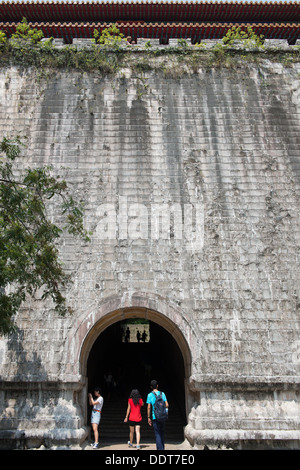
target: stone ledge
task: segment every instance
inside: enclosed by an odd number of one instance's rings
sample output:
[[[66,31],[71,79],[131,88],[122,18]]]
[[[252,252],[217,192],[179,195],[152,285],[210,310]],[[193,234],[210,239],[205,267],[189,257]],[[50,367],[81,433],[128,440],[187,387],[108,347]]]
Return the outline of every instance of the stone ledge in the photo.
[[[19,381],[9,380],[0,382],[0,391],[19,391],[17,390],[27,391],[25,390],[33,391],[37,390],[42,391],[47,391],[52,390],[58,391],[63,390],[80,391],[84,383],[84,380],[82,376],[78,376],[78,381],[76,381],[76,377],[74,377],[74,381],[69,381],[63,382],[62,380],[58,381],[44,381],[46,382],[38,381]]]
[[[39,448],[42,446],[47,449],[81,449],[80,446],[88,436],[88,429],[84,427],[79,429],[62,429],[58,428],[51,430],[47,429],[31,430],[0,430],[0,450],[15,449],[28,449]]]
[[[300,390],[300,376],[284,376],[280,377],[276,376],[272,377],[233,377],[223,376],[212,374],[194,374],[189,379],[189,386],[192,391],[211,391],[230,390],[239,391],[237,390],[249,391],[258,390],[262,391],[279,390]]]
[[[289,45],[288,41],[283,39],[265,39],[264,43],[262,47],[250,47],[242,41],[236,41],[232,46],[225,46],[222,39],[203,40],[200,44],[192,44],[190,39],[184,39],[170,38],[168,44],[161,44],[159,39],[138,38],[136,44],[120,43],[116,49],[132,51],[159,50],[164,50],[171,49],[192,51],[199,50],[211,50],[217,45],[223,46],[227,49],[251,51],[256,52],[261,52],[270,50],[293,51],[298,47],[300,47],[300,39],[297,40],[295,45]],[[55,48],[59,49],[70,46],[75,46],[79,49],[88,48],[95,46],[93,39],[89,38],[73,38],[72,44],[66,44],[63,39],[56,38],[52,40],[52,44]],[[103,49],[113,51],[117,50],[113,47],[97,45],[97,47],[103,47]],[[44,38],[41,42],[49,41],[49,38]]]
[[[187,425],[185,429],[185,437],[193,448],[196,449],[204,446],[212,449],[221,446],[234,449],[260,448],[279,449],[300,449],[300,431],[276,430],[244,430],[240,429],[218,430],[196,430],[191,425]]]

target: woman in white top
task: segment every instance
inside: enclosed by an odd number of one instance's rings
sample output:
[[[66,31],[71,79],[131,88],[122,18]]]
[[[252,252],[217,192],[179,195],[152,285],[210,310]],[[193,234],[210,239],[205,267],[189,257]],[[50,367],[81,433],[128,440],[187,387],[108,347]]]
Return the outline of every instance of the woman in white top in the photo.
[[[98,448],[99,446],[99,437],[98,426],[100,422],[103,403],[103,398],[101,395],[101,390],[98,386],[94,390],[94,394],[96,398],[94,401],[93,397],[91,393],[88,394],[89,398],[89,402],[93,407],[91,417],[91,421],[92,427],[94,434],[95,441],[92,445],[93,448]]]

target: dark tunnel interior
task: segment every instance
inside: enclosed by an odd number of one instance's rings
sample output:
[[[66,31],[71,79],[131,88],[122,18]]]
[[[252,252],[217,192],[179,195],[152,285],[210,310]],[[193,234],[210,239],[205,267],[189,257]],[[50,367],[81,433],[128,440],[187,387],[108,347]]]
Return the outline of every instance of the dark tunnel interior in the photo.
[[[108,411],[110,406],[116,408],[122,406],[125,414],[127,400],[132,389],[138,388],[145,403],[147,395],[150,391],[150,382],[153,378],[159,382],[159,389],[166,393],[172,415],[180,416],[182,425],[186,423],[185,408],[185,394],[184,381],[185,375],[183,358],[179,346],[171,334],[162,327],[154,322],[141,320],[141,324],[136,318],[131,325],[129,319],[130,339],[126,340],[124,334],[128,328],[128,322],[117,322],[110,326],[99,335],[92,348],[87,362],[88,391],[92,392],[94,386],[100,385],[106,408]],[[106,386],[105,375],[112,374],[114,381],[114,386],[111,393]],[[137,330],[141,335],[140,339],[137,338]],[[141,336],[145,330],[146,338]]]

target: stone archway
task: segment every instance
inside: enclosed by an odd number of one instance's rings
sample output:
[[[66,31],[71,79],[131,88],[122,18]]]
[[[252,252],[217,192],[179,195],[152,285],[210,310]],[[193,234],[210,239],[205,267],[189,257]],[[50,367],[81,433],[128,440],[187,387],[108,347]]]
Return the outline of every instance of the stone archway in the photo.
[[[147,318],[155,322],[167,330],[176,340],[181,350],[184,359],[186,378],[190,377],[192,365],[194,366],[198,359],[201,355],[205,356],[205,347],[193,322],[169,300],[157,295],[142,293],[133,293],[108,298],[102,302],[98,307],[94,306],[87,311],[83,312],[80,317],[76,318],[69,332],[68,339],[65,344],[65,373],[71,380],[80,381],[84,379],[86,371],[86,361],[92,346],[95,340],[103,330],[115,322],[123,320],[127,317],[142,316],[142,318]],[[191,357],[196,354],[197,357]]]
[[[184,438],[183,430],[187,423],[186,388],[186,369],[189,369],[188,351],[182,352],[186,345],[180,347],[174,337],[174,325],[167,324],[172,333],[168,332],[166,328],[157,323],[157,312],[132,307],[127,309],[119,316],[118,312],[114,312],[111,324],[104,329],[96,328],[97,333],[102,330],[93,343],[87,361],[84,357],[83,372],[86,376],[87,391],[92,392],[94,385],[100,385],[104,399],[104,412],[102,416],[102,437],[106,440],[116,440],[122,442],[127,439],[127,427],[120,427],[120,420],[126,410],[128,397],[132,388],[138,388],[145,403],[147,395],[150,391],[150,380],[156,379],[167,396],[171,410],[166,429],[167,438],[181,443]],[[136,335],[137,330],[141,330],[147,328],[147,341],[138,341]],[[106,383],[104,379],[108,374],[112,375],[115,386],[109,391],[106,387]],[[153,430],[143,424],[143,439],[152,438]],[[130,339],[125,341],[123,333],[126,329],[131,331]],[[143,423],[146,423],[146,406],[142,409]],[[90,408],[87,403],[87,424],[89,424],[90,414]],[[99,324],[104,323],[106,319],[102,319]],[[162,323],[166,326],[166,319]],[[93,338],[95,332],[91,332]]]
[[[105,335],[112,327],[125,320],[136,319],[142,319],[147,320],[151,323],[161,328],[176,344],[181,356],[183,367],[183,371],[180,377],[178,387],[182,389],[181,404],[182,410],[186,418],[188,414],[189,391],[187,384],[191,371],[191,354],[189,346],[181,331],[169,318],[156,311],[146,308],[136,307],[136,306],[116,310],[106,315],[100,319],[90,329],[82,346],[80,360],[81,373],[86,379],[86,388],[91,386],[90,377],[87,370],[87,366],[91,351],[94,347],[95,343]],[[171,388],[175,389],[175,383],[174,381]],[[86,421],[88,421],[88,416],[86,413]],[[176,366],[172,367],[175,371]],[[84,395],[86,395],[86,389]]]
[[[91,349],[95,341],[101,333],[105,331],[108,327],[115,323],[128,319],[139,318],[152,321],[156,323],[170,333],[177,343],[183,357],[185,374],[185,379],[190,376],[191,368],[191,354],[189,346],[181,330],[167,317],[156,311],[146,308],[134,306],[116,310],[102,318],[95,324],[93,326],[88,333],[83,343],[80,358],[81,374],[85,376],[86,374],[86,366],[88,357]]]
[[[87,362],[92,347],[99,335],[112,325],[127,318],[144,318],[153,322],[160,326],[170,334],[176,342],[181,353],[184,365],[185,410],[187,417],[194,401],[193,391],[189,387],[190,378],[197,362],[197,357],[200,350],[203,346],[197,330],[193,328],[193,323],[169,300],[152,294],[140,293],[133,293],[129,295],[117,296],[107,299],[100,306],[82,314],[75,322],[69,336],[69,341],[65,343],[66,372],[70,378],[82,384],[81,392],[79,392],[78,400],[85,423],[87,419],[86,409],[87,395]]]

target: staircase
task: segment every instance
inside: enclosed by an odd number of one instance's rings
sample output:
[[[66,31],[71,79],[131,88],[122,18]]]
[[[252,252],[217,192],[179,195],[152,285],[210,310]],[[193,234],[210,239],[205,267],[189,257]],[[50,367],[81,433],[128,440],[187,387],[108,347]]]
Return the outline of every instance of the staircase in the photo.
[[[124,419],[126,415],[127,405],[127,397],[116,394],[111,397],[111,400],[104,400],[99,431],[100,440],[107,442],[119,442],[126,443],[129,439],[129,427],[128,423],[124,423]],[[183,433],[185,422],[179,409],[179,408],[169,395],[167,398],[170,406],[169,413],[169,417],[166,423],[165,434],[165,442],[181,442],[184,440]],[[154,442],[155,438],[153,428],[148,425],[147,418],[147,406],[146,402],[142,408],[142,415],[143,419],[141,425],[141,443],[146,442]],[[143,400],[146,401],[146,394],[142,393]]]

